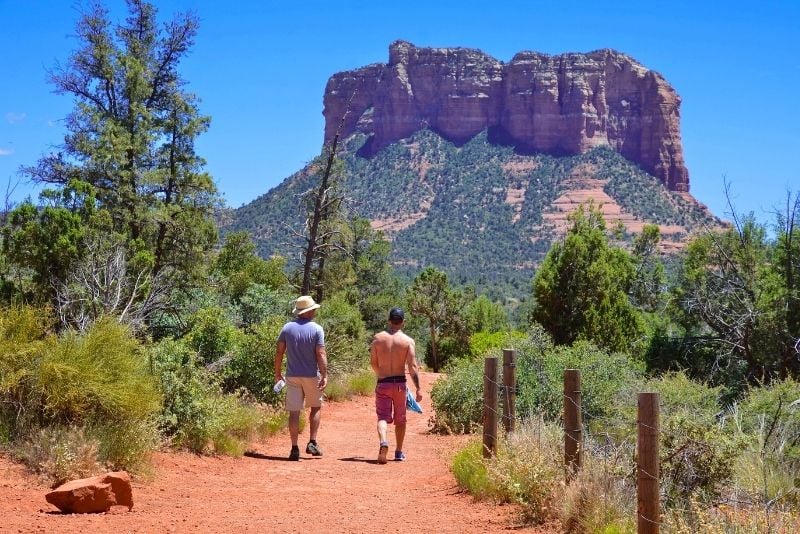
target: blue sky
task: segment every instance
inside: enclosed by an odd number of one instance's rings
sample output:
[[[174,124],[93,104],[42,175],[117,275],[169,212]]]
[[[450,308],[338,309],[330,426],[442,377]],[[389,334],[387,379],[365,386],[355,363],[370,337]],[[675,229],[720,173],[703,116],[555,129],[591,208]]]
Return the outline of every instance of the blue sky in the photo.
[[[500,60],[509,61],[517,51],[532,50],[553,54],[615,48],[664,75],[682,97],[682,135],[692,194],[723,218],[728,211],[723,192],[723,178],[731,182],[734,204],[739,212],[754,211],[760,220],[771,221],[770,210],[784,204],[787,190],[800,191],[800,108],[797,97],[800,80],[800,2],[617,1],[612,3],[513,1],[404,1],[274,2],[267,0],[204,1],[156,0],[162,21],[179,11],[194,10],[202,20],[196,45],[181,67],[190,89],[202,99],[201,112],[212,117],[211,129],[199,139],[197,146],[227,203],[235,208],[260,196],[313,158],[320,150],[323,135],[322,98],[327,78],[334,73],[388,60],[388,44],[401,38],[420,46],[478,48]],[[46,81],[46,70],[65,60],[78,44],[72,36],[82,3],[69,0],[0,0],[0,188],[18,181],[17,168],[31,164],[63,141],[63,120],[73,104],[69,97],[55,95]],[[106,0],[115,21],[126,15],[124,0]],[[11,196],[17,202],[36,190],[23,180]]]

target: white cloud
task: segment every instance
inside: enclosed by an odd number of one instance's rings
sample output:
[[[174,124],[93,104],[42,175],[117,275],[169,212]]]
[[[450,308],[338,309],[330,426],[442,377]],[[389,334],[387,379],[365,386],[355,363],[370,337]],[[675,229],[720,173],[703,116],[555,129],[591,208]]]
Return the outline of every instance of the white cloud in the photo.
[[[6,119],[9,124],[15,124],[23,121],[26,117],[26,113],[22,112],[23,113],[9,112],[5,114]]]
[[[13,149],[10,149],[0,148],[0,157],[5,156],[9,156],[15,153]]]

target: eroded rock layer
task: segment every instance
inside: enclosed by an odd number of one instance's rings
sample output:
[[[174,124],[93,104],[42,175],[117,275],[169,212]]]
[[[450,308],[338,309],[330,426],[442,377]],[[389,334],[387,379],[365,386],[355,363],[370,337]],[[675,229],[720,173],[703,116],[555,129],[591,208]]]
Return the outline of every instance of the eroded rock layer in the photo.
[[[598,146],[609,146],[659,179],[672,191],[687,192],[689,188],[688,172],[685,166],[680,135],[680,97],[661,75],[644,67],[627,55],[608,49],[583,54],[571,53],[553,56],[535,52],[520,52],[508,63],[501,62],[478,50],[461,48],[419,48],[407,42],[397,41],[390,45],[389,62],[335,74],[329,79],[324,96],[325,142],[330,142],[338,130],[343,138],[357,131],[371,136],[364,152],[371,153],[426,127],[455,143],[465,142],[485,129],[495,141],[514,145],[518,150],[563,155],[580,154]]]

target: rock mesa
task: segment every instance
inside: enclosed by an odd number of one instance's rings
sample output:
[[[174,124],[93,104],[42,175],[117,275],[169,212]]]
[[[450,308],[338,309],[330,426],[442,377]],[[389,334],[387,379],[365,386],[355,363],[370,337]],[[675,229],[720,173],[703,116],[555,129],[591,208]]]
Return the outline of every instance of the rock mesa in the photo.
[[[517,150],[562,155],[578,154],[600,145],[609,146],[657,177],[672,191],[689,191],[688,171],[685,166],[680,135],[680,97],[661,75],[644,67],[627,55],[608,49],[585,53],[568,53],[554,56],[536,52],[520,52],[508,63],[501,62],[479,50],[462,48],[419,48],[407,42],[397,41],[390,45],[388,63],[371,65],[333,75],[327,83],[324,99],[325,142],[329,143],[339,130],[342,138],[359,131],[369,136],[364,152],[372,153],[423,128],[429,128],[457,144],[487,129],[492,140],[513,145]]]

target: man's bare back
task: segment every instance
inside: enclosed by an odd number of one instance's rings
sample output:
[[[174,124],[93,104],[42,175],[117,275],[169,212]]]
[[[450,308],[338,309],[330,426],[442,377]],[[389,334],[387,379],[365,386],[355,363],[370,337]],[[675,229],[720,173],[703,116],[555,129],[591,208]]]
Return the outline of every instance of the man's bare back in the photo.
[[[371,364],[379,379],[391,376],[404,376],[407,366],[410,373],[416,374],[417,369],[414,340],[401,331],[389,329],[378,333],[374,336],[371,348]]]

